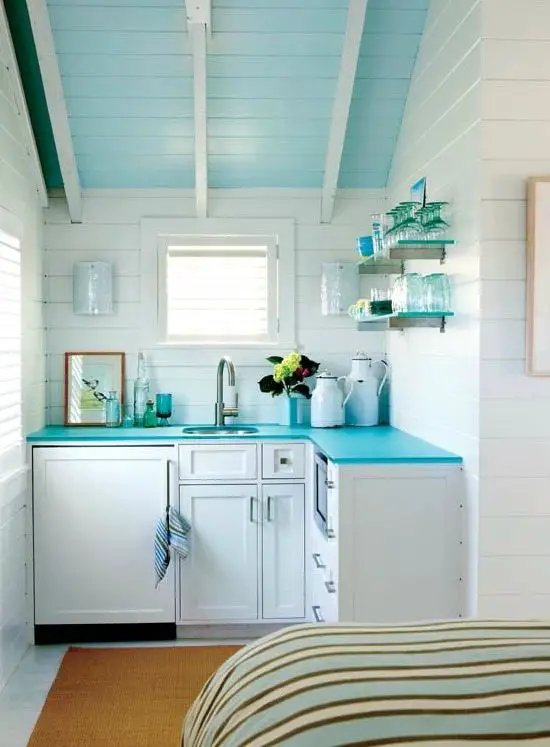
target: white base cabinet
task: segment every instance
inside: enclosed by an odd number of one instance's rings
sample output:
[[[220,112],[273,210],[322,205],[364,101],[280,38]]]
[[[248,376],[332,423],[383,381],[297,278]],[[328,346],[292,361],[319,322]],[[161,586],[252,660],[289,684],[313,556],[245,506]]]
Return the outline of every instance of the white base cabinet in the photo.
[[[176,500],[175,485],[176,476],[175,449],[167,446],[155,447],[86,446],[82,447],[36,447],[33,452],[35,624],[42,625],[175,622],[175,598],[173,565],[159,587],[155,588],[154,557],[154,535],[158,519],[165,512],[167,499]]]
[[[336,465],[329,463],[327,508],[330,539],[325,536],[312,524],[312,551],[308,561],[308,571],[312,577],[311,614],[313,620],[394,624],[462,617],[466,609],[466,591],[464,582],[466,562],[465,511],[462,498],[460,466],[440,464],[394,465]]]
[[[199,621],[214,621],[252,619],[258,618],[258,564],[259,552],[258,519],[261,512],[258,503],[256,485],[214,485],[180,485],[180,510],[192,526],[191,552],[185,560],[180,560],[178,570],[180,595],[179,614],[180,619]]]

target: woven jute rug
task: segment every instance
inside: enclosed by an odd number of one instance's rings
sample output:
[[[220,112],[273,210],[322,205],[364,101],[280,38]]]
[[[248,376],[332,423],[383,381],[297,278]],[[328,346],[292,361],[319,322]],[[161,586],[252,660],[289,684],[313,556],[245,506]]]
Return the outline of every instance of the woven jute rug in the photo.
[[[29,742],[29,747],[179,747],[183,720],[187,710],[209,677],[239,647],[231,646],[191,646],[184,647],[88,649],[84,648],[70,648],[65,656]]]

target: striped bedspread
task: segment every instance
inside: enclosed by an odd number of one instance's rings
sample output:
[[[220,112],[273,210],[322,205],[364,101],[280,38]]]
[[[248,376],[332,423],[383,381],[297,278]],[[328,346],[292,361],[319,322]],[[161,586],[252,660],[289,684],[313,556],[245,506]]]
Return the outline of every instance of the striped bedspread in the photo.
[[[214,673],[185,717],[183,747],[341,747],[345,745],[426,745],[440,747],[537,744],[550,746],[550,624],[477,620],[397,627],[367,627],[355,625],[308,625],[294,626],[262,638],[237,652]]]

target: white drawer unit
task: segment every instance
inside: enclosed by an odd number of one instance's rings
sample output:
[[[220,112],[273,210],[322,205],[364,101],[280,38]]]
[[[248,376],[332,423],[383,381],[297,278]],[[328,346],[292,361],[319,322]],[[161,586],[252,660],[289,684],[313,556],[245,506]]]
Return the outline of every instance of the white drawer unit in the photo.
[[[306,452],[304,443],[264,443],[262,446],[262,479],[296,479],[303,480],[305,477],[305,456]]]
[[[212,480],[255,480],[257,476],[257,448],[255,443],[240,443],[201,442],[199,443],[188,443],[180,445],[178,450],[179,462],[179,481]]]

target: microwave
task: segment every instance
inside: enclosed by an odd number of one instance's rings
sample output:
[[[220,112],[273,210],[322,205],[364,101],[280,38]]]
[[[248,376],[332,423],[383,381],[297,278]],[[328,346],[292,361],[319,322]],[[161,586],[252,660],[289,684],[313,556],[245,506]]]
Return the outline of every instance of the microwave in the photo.
[[[313,502],[314,520],[320,531],[327,539],[329,538],[328,519],[328,502],[327,498],[328,482],[327,476],[328,470],[328,461],[324,454],[317,452],[314,458],[314,489]]]

